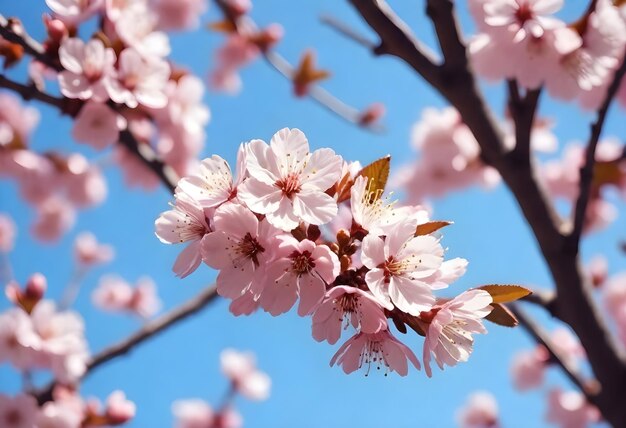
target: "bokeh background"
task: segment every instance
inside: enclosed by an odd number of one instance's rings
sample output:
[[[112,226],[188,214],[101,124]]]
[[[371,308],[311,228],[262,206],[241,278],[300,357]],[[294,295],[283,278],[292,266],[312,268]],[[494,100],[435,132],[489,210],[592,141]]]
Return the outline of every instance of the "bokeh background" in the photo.
[[[236,406],[248,427],[337,427],[342,426],[455,427],[455,412],[473,390],[488,390],[498,399],[504,427],[544,426],[545,390],[519,394],[510,384],[509,365],[514,352],[534,345],[522,328],[510,329],[488,324],[489,335],[478,337],[470,362],[442,371],[435,370],[432,380],[414,369],[407,377],[374,373],[366,378],[362,371],[347,376],[338,368],[330,368],[328,363],[338,346],[316,343],[310,335],[310,319],[299,318],[294,312],[275,318],[263,312],[235,319],[228,311],[226,301],[218,300],[208,308],[95,371],[82,385],[82,395],[104,398],[113,390],[122,388],[139,409],[129,427],[163,427],[172,426],[171,404],[175,399],[198,397],[217,405],[228,384],[219,371],[219,352],[227,347],[256,352],[260,368],[272,377],[271,398],[261,403],[237,399]],[[376,100],[387,105],[386,132],[378,136],[348,124],[311,101],[294,99],[289,82],[260,60],[243,70],[244,90],[236,97],[208,92],[204,97],[212,112],[203,156],[218,154],[232,163],[239,143],[255,138],[269,139],[281,127],[298,127],[306,133],[313,148],[331,147],[347,159],[367,163],[387,154],[392,154],[392,170],[415,157],[409,145],[411,128],[425,107],[444,107],[445,102],[396,58],[378,58],[319,23],[320,13],[329,13],[377,40],[346,2],[334,0],[257,0],[251,15],[262,26],[276,21],[285,27],[285,37],[276,49],[294,64],[305,48],[315,48],[320,65],[334,74],[323,86],[350,104],[361,108]],[[122,338],[142,325],[137,319],[100,312],[92,306],[90,295],[102,274],[117,273],[131,282],[146,274],[155,280],[166,310],[175,307],[211,283],[216,274],[204,265],[185,280],[176,279],[170,269],[181,247],[163,245],[154,236],[154,221],[172,197],[163,186],[151,193],[125,188],[118,168],[106,168],[110,195],[102,206],[81,213],[73,230],[57,243],[45,246],[34,240],[28,229],[35,213],[20,200],[14,183],[0,180],[0,209],[14,217],[18,227],[17,247],[10,257],[16,279],[23,283],[31,273],[40,271],[48,277],[50,298],[58,298],[72,276],[72,241],[80,231],[93,231],[101,242],[113,244],[117,253],[114,262],[89,273],[74,308],[84,316],[90,349],[95,352]],[[528,228],[508,190],[501,185],[491,192],[476,188],[432,202],[435,218],[455,221],[443,234],[449,257],[464,257],[470,260],[468,273],[451,287],[450,294],[487,283],[515,283],[544,288],[551,288],[551,279]],[[172,59],[205,79],[214,64],[213,55],[223,36],[203,30],[171,35]],[[72,142],[70,120],[39,104],[42,117],[31,143],[35,150],[77,151],[106,162],[107,155]],[[569,141],[586,141],[593,115],[575,106],[553,101],[543,98],[540,114],[554,118],[561,148]],[[611,273],[625,269],[626,256],[618,249],[618,242],[626,237],[622,203],[613,197],[623,215],[610,227],[585,239],[582,254],[584,261],[600,252],[607,256]],[[31,35],[40,40],[44,33],[41,17],[47,10],[43,0],[0,0],[0,12],[6,16],[20,16]],[[431,25],[423,14],[423,2],[399,0],[390,3],[422,40],[435,47]],[[626,137],[624,109],[613,108],[603,135]],[[6,364],[0,366],[0,391],[14,393],[21,388],[21,378]],[[484,85],[489,101],[500,115],[504,109],[502,85]],[[573,21],[586,6],[586,2],[568,2],[560,16]],[[465,34],[470,34],[474,27],[464,1],[457,1]],[[555,369],[551,370],[546,384],[574,387]],[[421,357],[422,339],[409,334],[401,339]],[[554,326],[544,314],[531,308],[533,315],[550,329]],[[201,22],[216,21],[220,13],[212,6]],[[9,74],[25,78],[23,65]],[[0,311],[9,305],[1,298]]]

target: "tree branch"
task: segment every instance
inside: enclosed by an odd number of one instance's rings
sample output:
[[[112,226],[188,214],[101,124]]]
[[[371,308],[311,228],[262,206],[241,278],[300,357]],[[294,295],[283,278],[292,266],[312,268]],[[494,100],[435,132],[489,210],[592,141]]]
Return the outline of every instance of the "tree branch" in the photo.
[[[0,87],[8,89],[13,91],[20,95],[26,102],[34,99],[57,108],[62,112],[65,112],[67,106],[64,98],[56,97],[40,91],[34,84],[26,85],[13,81],[5,77],[4,74],[0,74]]]
[[[63,69],[59,61],[49,56],[42,45],[28,35],[19,20],[12,18],[7,20],[4,16],[0,14],[0,36],[10,42],[15,43],[23,47],[25,52],[47,66],[57,71],[62,71]]]
[[[525,161],[530,157],[532,128],[539,99],[541,92],[541,88],[534,90],[528,90],[522,98],[517,81],[508,79],[507,84],[509,96],[508,103],[509,111],[515,127],[515,143],[514,152],[521,160]]]
[[[165,314],[147,323],[137,331],[121,341],[106,348],[93,356],[87,363],[87,369],[81,379],[86,377],[101,365],[113,359],[126,354],[145,341],[168,328],[194,314],[207,306],[218,296],[216,286],[211,286],[202,291],[196,296],[185,303]],[[34,394],[41,405],[42,404],[53,399],[52,395],[55,384],[51,384]]]
[[[626,72],[626,53],[621,65],[617,70],[611,83],[608,88],[603,101],[597,113],[597,118],[591,126],[591,133],[587,147],[584,166],[580,169],[580,189],[579,196],[576,202],[574,213],[573,227],[571,233],[568,238],[568,245],[573,251],[577,252],[584,225],[586,210],[591,196],[595,157],[596,148],[611,104],[619,89],[621,83]]]

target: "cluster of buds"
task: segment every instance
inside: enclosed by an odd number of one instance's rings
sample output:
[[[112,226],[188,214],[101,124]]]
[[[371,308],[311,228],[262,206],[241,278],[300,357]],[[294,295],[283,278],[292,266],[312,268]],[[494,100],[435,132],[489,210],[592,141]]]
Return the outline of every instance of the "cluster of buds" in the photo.
[[[390,157],[385,157],[363,168],[357,163],[348,164],[328,147],[310,152],[308,141],[300,130],[285,128],[274,134],[269,145],[258,139],[239,146],[236,178],[227,163],[217,155],[204,160],[198,174],[183,178],[178,184],[172,209],[162,214],[155,222],[157,236],[164,244],[188,243],[174,264],[174,272],[183,278],[203,263],[220,271],[216,279],[218,294],[232,300],[230,308],[234,315],[249,314],[260,308],[275,316],[289,311],[297,302],[299,316],[313,316],[313,338],[334,344],[348,325],[355,327],[355,335],[345,342],[330,362],[342,366],[346,374],[371,365],[406,376],[409,360],[418,370],[421,364],[413,352],[392,335],[388,318],[404,334],[407,325],[425,337],[423,357],[427,374],[431,374],[429,363],[433,354],[439,367],[467,360],[473,348],[472,333],[486,333],[481,320],[490,314],[494,306],[506,301],[497,287],[469,290],[451,299],[436,298],[433,292],[445,288],[465,273],[467,261],[461,258],[445,260],[439,229],[451,223],[430,220],[428,212],[420,206],[401,206],[384,198],[383,194],[389,171]],[[506,295],[513,300],[528,293],[520,287],[515,287]]]

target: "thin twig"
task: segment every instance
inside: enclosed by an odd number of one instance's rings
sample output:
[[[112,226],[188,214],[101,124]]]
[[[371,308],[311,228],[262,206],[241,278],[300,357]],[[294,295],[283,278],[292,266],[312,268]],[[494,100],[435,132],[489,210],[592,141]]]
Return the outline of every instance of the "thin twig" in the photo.
[[[141,343],[201,310],[218,297],[216,286],[212,286],[206,288],[196,296],[167,313],[147,323],[137,331],[119,342],[106,348],[93,356],[87,364],[87,369],[82,378],[92,373],[96,368],[113,359],[128,353]],[[55,385],[52,383],[34,395],[41,404],[52,399],[52,393]]]
[[[1,36],[8,41],[19,45],[23,47],[25,52],[47,66],[57,71],[63,70],[62,64],[47,54],[44,47],[38,42],[29,36],[23,27],[21,22],[13,19],[7,19],[2,15],[0,13],[0,36]]]
[[[559,365],[567,376],[580,390],[591,404],[595,402],[595,397],[599,391],[599,383],[595,380],[586,380],[572,363],[571,360],[562,355],[558,349],[554,346],[547,332],[516,304],[513,303],[508,306],[512,313],[518,318],[520,325],[524,327],[538,343],[542,345],[546,348],[554,362]]]
[[[584,166],[580,169],[580,187],[579,196],[576,202],[574,213],[573,228],[567,240],[570,250],[577,252],[584,225],[586,212],[592,190],[593,173],[595,162],[595,154],[597,145],[610,107],[613,100],[616,95],[626,71],[626,54],[620,66],[615,73],[612,81],[608,88],[603,101],[597,113],[597,118],[591,126],[591,133],[587,147]]]
[[[373,51],[377,48],[378,45],[365,37],[358,33],[346,24],[337,19],[333,16],[329,14],[324,14],[320,16],[320,21],[335,30],[349,39],[366,48]]]

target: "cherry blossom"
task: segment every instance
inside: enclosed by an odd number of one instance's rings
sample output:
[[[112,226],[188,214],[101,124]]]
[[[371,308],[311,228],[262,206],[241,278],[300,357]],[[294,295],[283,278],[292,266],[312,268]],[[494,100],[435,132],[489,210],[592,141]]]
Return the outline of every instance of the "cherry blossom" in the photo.
[[[38,406],[35,398],[30,395],[24,394],[20,394],[13,397],[4,394],[0,394],[0,425],[5,428],[31,428],[35,425],[35,421],[38,410]]]
[[[177,400],[172,405],[172,412],[176,420],[175,427],[178,428],[203,428],[212,427],[214,422],[214,413],[212,408],[204,401],[200,399],[187,399],[183,400]]]
[[[539,38],[543,36],[546,29],[550,29],[557,28],[565,24],[561,21],[550,16],[562,7],[563,0],[496,0],[494,1],[484,1],[483,6],[485,14],[484,22],[489,26],[498,27],[503,27],[514,34],[513,41],[517,42],[521,41],[527,37]]]
[[[202,257],[204,262],[211,267],[221,270],[216,281],[218,292],[224,297],[235,299],[250,290],[257,296],[263,291],[265,270],[272,257],[273,242],[280,233],[265,220],[259,221],[253,213],[241,205],[233,203],[229,203],[221,206],[216,210],[214,218],[214,232],[208,234],[202,241]]]
[[[16,281],[10,281],[5,288],[5,294],[9,301],[18,306],[28,313],[30,313],[35,306],[43,297],[47,288],[47,280],[45,276],[40,273],[33,273],[28,279],[22,290]]]
[[[320,341],[326,340],[330,344],[336,343],[340,337],[342,328],[346,329],[349,323],[361,332],[371,334],[387,329],[387,321],[379,302],[369,294],[357,288],[340,285],[333,288],[326,293],[324,300],[316,310],[313,316],[312,334],[315,340]]]
[[[443,261],[443,250],[438,239],[432,236],[414,236],[418,220],[405,218],[393,226],[384,240],[380,237],[369,234],[363,239],[362,256],[363,264],[370,269],[365,278],[368,287],[382,306],[390,310],[395,306],[402,311],[416,316],[422,311],[428,311],[435,303],[430,284],[426,280],[438,271]]]
[[[146,190],[153,190],[159,186],[159,178],[147,166],[125,147],[119,145],[115,147],[113,155],[123,174],[125,183],[130,187],[139,187]]]
[[[88,18],[98,11],[102,6],[104,0],[46,0],[45,2],[58,18],[66,22],[74,24],[80,23]]]
[[[122,424],[134,418],[136,410],[135,404],[127,399],[123,391],[118,390],[111,393],[107,399],[105,413],[108,424],[115,425]]]
[[[0,361],[8,361],[17,368],[24,369],[30,367],[33,363],[33,350],[39,350],[41,341],[34,329],[33,323],[27,313],[20,308],[12,308],[0,314]]]
[[[147,277],[143,277],[139,279],[134,287],[120,277],[113,275],[108,275],[101,278],[97,287],[92,294],[92,300],[95,306],[103,310],[113,312],[127,312],[135,314],[144,318],[149,318],[159,311],[161,304],[160,300],[157,295],[156,287],[153,281]]]
[[[431,354],[434,354],[437,365],[443,370],[444,365],[453,366],[460,362],[467,361],[473,349],[473,342],[472,333],[486,333],[486,329],[482,324],[481,319],[488,315],[491,311],[492,296],[484,290],[471,290],[461,294],[453,299],[436,306],[431,311],[421,314],[421,319],[432,318],[426,330],[426,337],[424,342],[423,359],[426,373],[430,378],[432,374],[430,366]]]
[[[59,51],[59,59],[65,70],[58,74],[59,83],[62,94],[69,98],[76,98],[101,102],[108,100],[108,80],[114,75],[114,66],[116,59],[115,53],[112,48],[106,48],[100,39],[92,39],[85,44],[80,38],[66,38],[61,44]]]
[[[280,229],[288,231],[298,226],[300,220],[317,225],[327,223],[337,214],[337,205],[333,198],[323,193],[341,178],[342,160],[330,149],[320,149],[310,154],[308,141],[301,130],[284,128],[274,135],[269,145],[260,140],[249,142],[246,165],[250,176],[238,189],[238,197],[254,212],[265,215],[270,224]]]
[[[10,216],[4,213],[0,213],[0,253],[9,253],[13,249],[16,235],[16,226],[14,222]]]
[[[548,411],[546,415],[546,420],[563,428],[586,428],[590,423],[597,422],[600,418],[598,410],[587,402],[583,394],[577,391],[563,391],[557,388],[550,391],[548,402]]]
[[[299,242],[294,238],[287,236],[282,239],[271,264],[266,271],[266,284],[260,298],[261,307],[268,312],[275,316],[288,311],[299,297],[300,301],[297,314],[304,316],[312,312],[322,300],[326,291],[326,285],[332,282],[339,273],[339,262],[337,256],[325,245],[318,245],[307,239]]]
[[[0,92],[0,149],[10,145],[14,145],[18,147],[26,147],[30,135],[39,122],[39,111],[32,107],[23,107],[15,96],[5,92]],[[0,167],[0,175],[4,172]]]
[[[394,208],[395,203],[385,203],[380,192],[376,192],[372,191],[372,181],[366,177],[360,176],[355,179],[351,189],[350,202],[350,208],[354,222],[365,230],[375,235],[384,235],[391,225],[402,218]]]
[[[212,230],[210,226],[205,213],[201,206],[195,201],[183,193],[178,193],[172,210],[164,212],[155,222],[156,235],[162,243],[175,244],[188,242],[187,247],[179,254],[174,265],[173,269],[177,276],[183,278],[195,271],[202,260],[200,249],[203,237]]]
[[[157,15],[147,1],[131,1],[126,3],[126,7],[121,8],[116,11],[111,11],[108,16],[117,15],[113,20],[115,24],[115,30],[123,42],[145,58],[158,57],[166,57],[170,52],[170,47],[169,40],[166,34],[160,31],[156,31],[159,19]]]
[[[102,150],[112,145],[118,141],[120,131],[126,128],[126,122],[124,118],[106,105],[89,101],[81,109],[72,128],[72,135],[75,140],[79,142],[88,144],[98,150]]]
[[[373,364],[379,369],[384,368],[385,374],[395,371],[401,376],[406,376],[408,373],[408,365],[407,360],[412,363],[414,367],[420,370],[421,366],[417,358],[410,349],[399,341],[387,330],[383,330],[373,334],[359,332],[342,345],[330,361],[332,367],[335,363],[342,366],[344,373],[349,374],[367,365],[366,375],[368,375]]]
[[[495,397],[491,393],[484,391],[478,391],[472,393],[468,398],[464,406],[457,411],[456,418],[458,423],[461,428],[496,428],[500,426],[499,421],[499,417],[498,406]]]
[[[113,259],[114,253],[112,246],[105,244],[100,244],[92,233],[88,232],[83,232],[76,237],[74,243],[74,251],[77,261],[84,266],[90,266],[107,263]]]
[[[152,4],[158,18],[157,28],[165,30],[184,30],[193,29],[199,26],[199,17],[207,10],[207,0],[155,0]]]
[[[539,387],[543,384],[545,371],[549,357],[544,347],[538,347],[533,350],[528,350],[517,353],[514,357],[511,366],[511,373],[514,385],[518,390],[523,391]]]
[[[267,374],[256,369],[256,362],[253,354],[249,353],[242,353],[230,348],[222,351],[220,356],[222,372],[231,380],[237,392],[252,400],[264,400],[268,398],[271,384],[271,380]]]
[[[73,226],[75,219],[75,213],[74,208],[58,197],[52,197],[47,200],[38,206],[37,219],[32,228],[33,234],[39,239],[47,242],[54,241]]]

